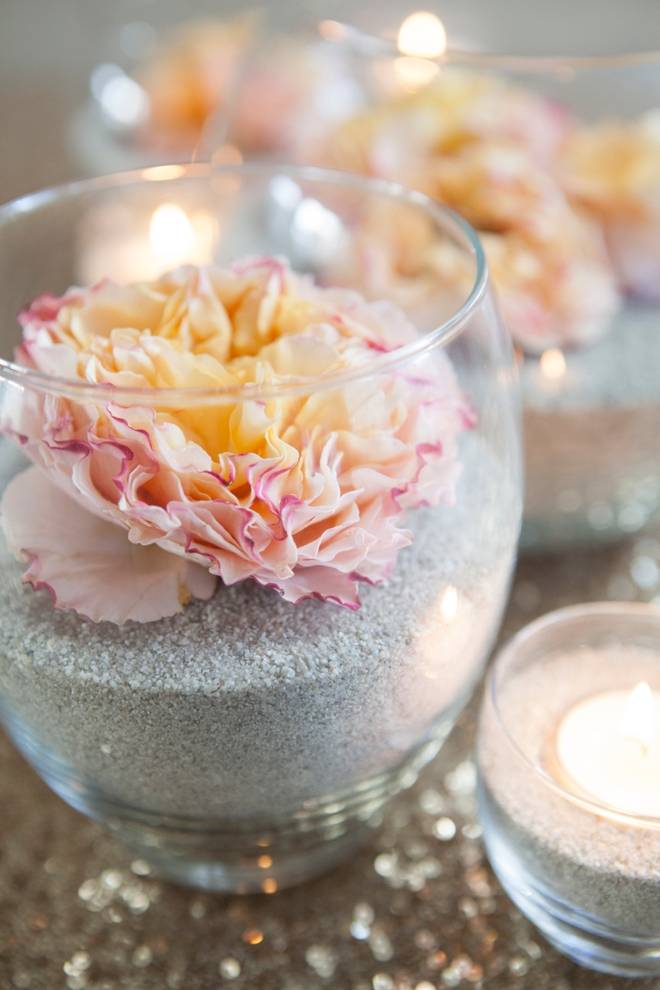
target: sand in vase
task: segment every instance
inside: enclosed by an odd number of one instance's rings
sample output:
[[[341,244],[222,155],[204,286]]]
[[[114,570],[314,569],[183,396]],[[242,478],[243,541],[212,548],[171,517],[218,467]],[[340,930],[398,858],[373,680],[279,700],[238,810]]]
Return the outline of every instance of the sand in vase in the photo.
[[[658,456],[658,424],[660,420],[660,326],[657,313],[653,308],[630,305],[611,334],[587,349],[563,352],[565,367],[559,367],[557,377],[545,377],[539,358],[525,358],[521,370],[524,410],[524,433],[526,476],[525,524],[522,545],[560,547],[576,540],[591,541],[641,529],[660,506],[660,460]]]
[[[44,605],[43,594],[17,588],[17,580],[4,582],[0,599],[0,618],[5,632],[0,660],[0,686],[7,717],[37,764],[43,756],[52,763],[51,775],[61,774],[121,805],[169,815],[194,815],[230,821],[277,822],[312,800],[343,791],[400,765],[413,747],[447,731],[476,678],[495,631],[506,594],[518,526],[518,499],[513,484],[477,438],[469,437],[456,505],[419,510],[409,517],[416,535],[412,546],[401,552],[395,573],[384,587],[363,586],[363,606],[357,613],[312,600],[294,607],[251,581],[220,590],[210,603],[192,603],[179,616],[144,625],[96,625]]]

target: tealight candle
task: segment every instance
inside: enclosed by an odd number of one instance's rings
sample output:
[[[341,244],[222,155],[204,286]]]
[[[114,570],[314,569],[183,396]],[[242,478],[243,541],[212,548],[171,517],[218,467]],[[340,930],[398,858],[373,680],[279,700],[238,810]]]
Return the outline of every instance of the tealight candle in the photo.
[[[481,716],[479,739],[480,807],[486,844],[493,867],[509,895],[559,950],[592,968],[627,976],[660,975],[660,635],[660,607],[609,603],[571,607],[544,617],[522,631],[500,654],[491,673]]]
[[[556,767],[566,786],[618,811],[633,815],[660,817],[660,723],[660,692],[652,690],[643,680],[629,693],[622,691],[610,691],[591,696],[572,707],[559,724],[555,741]]]

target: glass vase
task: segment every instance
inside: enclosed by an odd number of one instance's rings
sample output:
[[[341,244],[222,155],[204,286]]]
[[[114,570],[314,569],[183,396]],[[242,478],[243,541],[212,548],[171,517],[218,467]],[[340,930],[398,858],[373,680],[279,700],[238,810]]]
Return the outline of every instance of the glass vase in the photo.
[[[82,473],[94,483],[90,441],[59,439],[81,420],[104,424],[93,445],[124,451],[106,483],[104,507],[123,526],[132,459],[143,457],[143,423],[161,424],[184,445],[168,453],[171,483],[180,484],[188,454],[210,424],[266,416],[292,430],[309,417],[309,449],[331,450],[344,443],[343,463],[357,472],[353,496],[377,477],[361,470],[388,427],[379,410],[396,394],[388,413],[404,426],[410,415],[427,417],[428,430],[442,429],[444,395],[460,396],[462,412],[444,492],[429,485],[421,506],[402,512],[411,535],[387,581],[359,581],[361,606],[342,607],[340,590],[291,604],[263,581],[231,579],[209,601],[193,601],[177,614],[149,622],[94,622],[54,603],[45,577],[21,581],[24,565],[4,546],[0,584],[0,713],[10,735],[44,780],[72,806],[103,823],[166,878],[211,889],[270,892],[321,872],[355,848],[381,819],[386,800],[413,782],[420,767],[436,753],[476,683],[501,618],[519,531],[521,492],[517,401],[512,351],[495,309],[480,244],[468,225],[423,196],[389,183],[316,170],[255,164],[235,167],[165,166],[78,183],[24,197],[0,211],[2,488],[32,461],[54,486],[52,499],[74,496],[66,527],[90,526],[89,486],[77,487]],[[72,285],[136,282],[188,263],[219,269],[241,258],[272,266],[275,279],[285,257],[308,286],[339,287],[338,304],[355,313],[376,295],[373,320],[395,303],[416,323],[412,340],[348,368],[312,373],[321,343],[309,353],[310,372],[235,388],[204,385],[142,387],[49,374],[13,357],[20,338],[16,314],[41,293],[60,293]],[[392,230],[409,224],[414,232],[407,257],[412,278],[391,282],[389,302],[369,262]],[[164,455],[151,449],[144,464],[157,475],[137,493],[142,523],[181,509],[181,496],[156,497],[154,485],[165,477]],[[213,452],[212,480],[195,474],[195,495],[214,513],[223,500],[203,493],[239,463],[233,439],[226,450]],[[421,296],[419,276],[429,250],[445,249],[461,261],[459,282],[427,280]],[[176,544],[176,532],[160,542],[173,552],[204,554],[205,536]],[[335,515],[309,536],[320,556],[339,525]],[[374,526],[351,537],[341,551],[350,554],[380,533]],[[272,503],[286,537],[294,502]],[[444,384],[432,402],[423,397],[424,383],[439,374]],[[442,449],[418,446],[418,472]],[[340,473],[340,461],[322,457],[325,473]],[[240,565],[249,564],[254,546],[247,537]],[[284,466],[283,454],[273,463],[273,485]],[[416,454],[405,442],[396,457]],[[96,319],[116,321],[102,306]]]

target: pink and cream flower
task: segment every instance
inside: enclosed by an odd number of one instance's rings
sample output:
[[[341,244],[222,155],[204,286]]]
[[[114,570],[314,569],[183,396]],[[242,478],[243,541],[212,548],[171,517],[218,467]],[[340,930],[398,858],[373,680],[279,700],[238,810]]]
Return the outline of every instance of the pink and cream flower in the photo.
[[[562,161],[563,179],[569,194],[602,224],[611,258],[623,289],[630,294],[656,302],[660,299],[660,113],[652,111],[629,123],[610,122],[578,130],[567,145]]]
[[[46,374],[102,386],[102,397],[72,399],[51,391],[25,389],[4,407],[2,427],[17,438],[34,465],[9,484],[1,507],[8,545],[30,561],[24,578],[35,587],[49,587],[56,604],[96,619],[149,621],[177,611],[190,596],[211,597],[217,576],[227,585],[250,578],[295,602],[311,596],[359,608],[358,582],[381,582],[393,568],[398,551],[413,539],[401,523],[405,509],[452,499],[458,471],[457,438],[473,419],[445,354],[428,357],[413,371],[409,364],[369,375],[374,356],[416,339],[416,331],[399,310],[385,302],[368,303],[355,292],[319,288],[275,258],[246,259],[228,268],[180,268],[150,283],[121,286],[107,281],[88,289],[71,289],[63,297],[41,296],[20,316],[24,334],[17,360]],[[158,400],[162,389],[184,389],[176,406]],[[145,400],[121,398],[126,389],[145,389]],[[341,382],[323,380],[347,371]],[[314,381],[312,386],[296,386],[301,378]],[[193,401],[202,388],[206,401]]]
[[[431,84],[414,93],[383,100],[346,119],[315,146],[307,149],[307,155],[338,167],[383,177],[403,177],[409,170],[411,161],[437,161],[441,156],[453,155],[471,145],[494,141],[504,142],[527,151],[534,163],[546,165],[553,160],[572,132],[575,122],[566,108],[525,88],[508,84],[499,77],[444,67]]]
[[[481,236],[506,325],[524,352],[537,353],[551,347],[577,347],[590,343],[608,330],[621,303],[619,288],[600,224],[585,208],[568,197],[556,174],[561,156],[572,146],[577,124],[566,110],[535,94],[492,77],[449,69],[441,72],[437,80],[419,93],[379,104],[348,120],[327,139],[320,156],[326,163],[400,181],[453,208],[468,220]],[[462,287],[469,278],[469,268],[459,251],[453,264],[446,250],[438,260],[437,281],[451,268],[450,280]],[[397,236],[405,243],[408,233],[397,226]]]

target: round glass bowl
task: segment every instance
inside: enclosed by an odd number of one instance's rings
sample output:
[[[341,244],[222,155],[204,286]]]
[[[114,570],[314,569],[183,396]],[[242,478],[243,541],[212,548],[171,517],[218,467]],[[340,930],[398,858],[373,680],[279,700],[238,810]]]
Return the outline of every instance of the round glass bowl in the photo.
[[[323,146],[308,149],[309,156],[326,164],[395,179],[423,191],[463,214],[482,237],[504,321],[518,344],[523,398],[526,493],[522,546],[531,549],[560,549],[572,544],[603,542],[638,531],[656,517],[660,502],[660,471],[654,434],[660,411],[660,339],[656,333],[660,302],[660,125],[660,54],[642,50],[650,35],[638,25],[660,28],[660,10],[641,0],[626,8],[593,2],[528,7],[514,0],[495,8],[482,0],[472,0],[446,12],[446,51],[438,18],[404,21],[414,8],[384,6],[377,23],[366,15],[350,26],[332,21],[324,26],[327,37],[361,56],[361,84],[370,97],[371,107],[330,130]]]
[[[120,838],[172,879],[213,889],[272,891],[315,874],[350,852],[378,821],[387,798],[412,782],[419,768],[437,751],[474,686],[500,621],[515,552],[521,512],[518,417],[512,351],[493,304],[480,244],[467,224],[423,196],[392,184],[313,169],[253,165],[221,168],[166,166],[35,193],[4,207],[0,213],[1,420],[6,434],[1,442],[3,488],[29,455],[68,492],[84,445],[44,436],[44,415],[58,410],[53,430],[72,430],[80,420],[105,423],[101,445],[139,418],[179,426],[197,458],[206,422],[253,423],[256,416],[289,426],[308,422],[308,444],[344,451],[341,458],[320,459],[328,476],[344,465],[362,479],[352,498],[394,469],[386,458],[375,472],[373,458],[391,431],[422,420],[431,434],[446,430],[444,400],[460,396],[461,420],[450,443],[399,447],[398,457],[419,457],[414,484],[425,477],[426,460],[447,455],[447,477],[430,482],[421,506],[404,515],[413,537],[385,584],[360,583],[361,609],[311,599],[295,605],[249,579],[219,588],[212,600],[191,602],[179,615],[144,624],[87,621],[21,584],[21,567],[5,548],[0,585],[0,711],[11,736],[44,779],[71,805],[112,827]],[[411,339],[394,349],[373,348],[367,359],[345,369],[313,372],[320,342],[307,355],[312,370],[269,385],[137,388],[56,377],[11,362],[20,336],[15,314],[38,295],[110,278],[120,282],[148,279],[185,262],[219,267],[251,255],[240,270],[266,264],[277,286],[284,258],[321,287],[343,287],[336,304],[378,325],[398,302],[416,323]],[[365,311],[354,290],[374,299],[371,264],[392,230],[409,224],[414,233],[407,258],[411,278],[390,282],[390,298]],[[470,283],[420,279],[429,249],[449,251]],[[320,548],[337,534],[335,513],[308,536]],[[219,454],[230,486],[239,455],[232,442]],[[105,495],[115,507],[132,482],[109,480]],[[287,531],[296,500],[271,505]],[[342,548],[346,554],[376,538],[361,531]],[[88,519],[86,495],[78,490],[71,511]],[[429,380],[444,382],[432,402],[423,393]],[[179,474],[188,470],[184,453],[169,452]],[[156,511],[152,493],[141,496],[141,512]],[[99,319],[113,325],[113,311],[100,307]],[[275,457],[272,485],[286,467]],[[38,312],[52,315],[52,296]],[[324,341],[333,328],[315,328]],[[214,479],[225,477],[214,459]]]
[[[660,818],[654,812],[660,805],[652,768],[660,763],[660,745],[653,737],[660,725],[660,608],[641,604],[605,603],[570,607],[544,616],[520,632],[500,653],[490,671],[481,713],[478,740],[479,803],[486,847],[493,868],[513,901],[558,949],[583,966],[627,977],[660,974]]]

